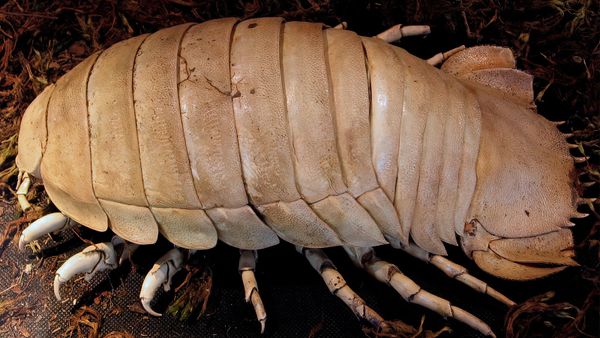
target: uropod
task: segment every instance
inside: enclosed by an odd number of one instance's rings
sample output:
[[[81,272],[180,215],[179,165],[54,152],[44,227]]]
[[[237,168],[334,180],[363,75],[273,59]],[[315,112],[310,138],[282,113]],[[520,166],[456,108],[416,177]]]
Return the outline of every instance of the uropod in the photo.
[[[172,276],[181,269],[190,251],[212,249],[219,240],[241,250],[239,268],[246,294],[264,331],[267,315],[254,273],[258,251],[285,241],[292,243],[322,277],[327,287],[360,318],[383,330],[393,329],[348,286],[322,248],[342,246],[354,263],[380,281],[393,287],[402,298],[464,323],[487,335],[494,336],[488,325],[474,315],[421,288],[393,264],[376,257],[374,246],[391,245],[439,268],[450,277],[509,306],[515,303],[446,257],[446,245],[459,246],[483,270],[494,276],[515,280],[534,280],[575,265],[570,218],[583,216],[576,209],[581,200],[573,188],[574,161],[564,136],[553,123],[535,113],[531,76],[517,69],[510,49],[493,46],[459,48],[424,61],[389,43],[404,36],[428,34],[428,26],[395,26],[375,37],[363,37],[342,28],[273,18],[245,19],[226,18],[197,24],[183,24],[126,40],[92,55],[46,89],[27,108],[21,124],[17,161],[20,172],[18,195],[22,209],[30,207],[25,198],[31,176],[41,179],[50,198],[60,211],[38,219],[23,231],[19,242],[20,248],[44,235],[77,223],[98,231],[112,230],[114,241],[92,245],[67,260],[56,272],[53,291],[60,300],[60,285],[82,272],[89,278],[97,272],[120,266],[119,251],[131,252],[139,245],[154,245],[160,234],[176,246],[159,259],[145,278],[139,298],[149,314],[160,315],[149,306],[159,287],[169,288]]]

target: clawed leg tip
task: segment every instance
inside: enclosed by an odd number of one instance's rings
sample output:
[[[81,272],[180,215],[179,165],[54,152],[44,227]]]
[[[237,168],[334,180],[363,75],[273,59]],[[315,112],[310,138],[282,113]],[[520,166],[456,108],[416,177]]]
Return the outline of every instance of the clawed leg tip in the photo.
[[[266,318],[264,318],[259,320],[261,328],[260,333],[263,334],[264,334],[264,333],[266,326]]]
[[[19,239],[18,246],[19,251],[24,251],[25,249],[25,247],[28,243],[23,235],[21,235]]]
[[[150,304],[150,300],[145,299],[141,298],[143,299],[140,299],[142,306],[147,313],[153,316],[157,317],[161,317],[162,315],[162,314],[155,311],[151,308]]]
[[[256,314],[256,317],[260,324],[261,328],[260,332],[263,334],[265,330],[266,322],[266,312],[261,298],[258,289],[257,283],[254,272],[256,265],[256,261],[257,255],[256,251],[246,250],[241,250],[240,252],[239,269],[244,287],[245,300],[247,303],[251,302]]]
[[[60,285],[62,284],[60,278],[61,277],[57,274],[55,277],[53,286],[55,298],[60,302],[62,299],[60,293]]]
[[[55,212],[41,217],[33,222],[23,230],[19,239],[19,250],[24,250],[25,246],[31,242],[39,239],[45,235],[64,229],[69,225],[68,218],[60,212]]]
[[[154,265],[152,269],[148,273],[144,279],[140,293],[140,300],[143,307],[149,314],[158,317],[162,316],[161,314],[156,312],[150,307],[150,303],[161,285],[165,291],[170,290],[171,278],[182,268],[184,259],[183,253],[179,249],[174,248],[161,257]]]
[[[60,266],[56,273],[53,286],[54,290],[54,294],[57,300],[61,302],[60,289],[61,284],[65,283],[72,279],[75,275],[82,273],[86,274],[86,280],[88,280],[97,272],[116,268],[115,254],[114,249],[110,243],[100,243],[87,247],[82,251],[72,256]]]

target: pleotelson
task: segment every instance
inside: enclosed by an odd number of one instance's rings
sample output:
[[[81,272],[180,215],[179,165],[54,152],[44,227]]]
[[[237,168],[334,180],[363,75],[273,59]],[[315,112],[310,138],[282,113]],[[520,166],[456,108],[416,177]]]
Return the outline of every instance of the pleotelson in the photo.
[[[178,246],[195,249],[212,248],[218,239],[241,249],[259,249],[278,244],[279,238],[305,247],[326,247],[340,245],[373,246],[387,243],[390,238],[406,243],[410,238],[429,252],[444,253],[443,241],[455,244],[454,232],[464,220],[474,190],[481,115],[475,96],[464,85],[400,49],[373,38],[363,38],[349,31],[332,29],[313,23],[285,22],[277,17],[242,21],[223,19],[172,27],[117,43],[104,51],[91,56],[58,81],[53,91],[43,97],[47,102],[47,143],[40,170],[49,195],[59,209],[84,226],[102,231],[108,228],[129,241],[144,244],[154,243],[159,233]],[[432,92],[443,99],[427,100]]]

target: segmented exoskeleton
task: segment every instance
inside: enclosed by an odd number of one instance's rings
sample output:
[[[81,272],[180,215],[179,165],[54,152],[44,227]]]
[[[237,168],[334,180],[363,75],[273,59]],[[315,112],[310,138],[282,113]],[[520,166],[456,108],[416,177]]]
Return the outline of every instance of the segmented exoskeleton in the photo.
[[[91,56],[47,89],[29,107],[22,122],[17,162],[19,169],[42,179],[49,196],[64,216],[58,213],[39,220],[22,234],[22,246],[41,235],[64,227],[70,219],[97,231],[111,230],[123,240],[136,244],[155,244],[159,233],[178,247],[195,250],[211,249],[219,240],[243,250],[240,265],[247,292],[263,325],[266,317],[252,271],[257,250],[278,244],[280,238],[296,245],[323,276],[330,290],[347,303],[358,316],[382,327],[386,322],[352,292],[319,248],[344,246],[356,263],[395,288],[404,298],[465,322],[486,334],[493,334],[487,325],[470,314],[419,288],[394,266],[375,257],[372,247],[389,243],[443,269],[449,275],[508,304],[514,303],[447,259],[444,244],[459,245],[485,271],[504,278],[526,280],[554,273],[574,264],[569,218],[576,216],[576,199],[569,174],[574,168],[564,138],[552,123],[533,112],[531,76],[517,70],[510,49],[488,46],[470,48],[454,54],[438,69],[379,38],[361,37],[352,32],[315,23],[285,22],[278,17],[242,21],[227,19],[176,26],[126,40]],[[86,248],[97,255],[78,256],[85,263],[66,264],[56,273],[55,290],[75,273],[113,268],[118,264],[113,246],[124,242],[119,240]],[[159,282],[147,280],[140,298],[147,309],[157,286],[170,279],[185,257],[179,249],[173,249],[150,272]]]

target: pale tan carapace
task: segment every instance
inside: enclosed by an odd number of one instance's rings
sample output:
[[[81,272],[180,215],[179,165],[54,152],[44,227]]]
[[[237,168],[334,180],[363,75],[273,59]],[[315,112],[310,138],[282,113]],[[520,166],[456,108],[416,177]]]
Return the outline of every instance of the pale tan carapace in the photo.
[[[192,249],[211,249],[219,239],[240,249],[262,249],[279,243],[279,238],[302,247],[317,248],[336,246],[370,247],[390,243],[398,247],[412,243],[432,254],[446,255],[444,243],[461,246],[482,269],[498,277],[522,280],[542,277],[574,264],[569,220],[577,211],[571,176],[574,166],[563,135],[534,109],[531,76],[516,69],[511,50],[488,46],[469,48],[453,56],[439,69],[384,41],[312,23],[284,22],[277,17],[242,21],[227,19],[177,26],[121,42],[102,52],[92,55],[42,93],[28,109],[22,121],[17,167],[42,179],[51,200],[68,217],[99,232],[109,229],[128,241],[140,244],[153,244],[160,233],[177,246]]]

